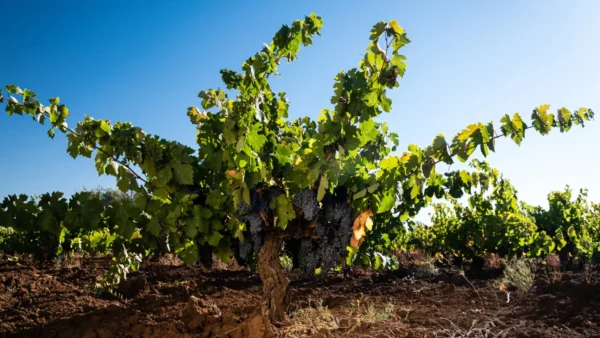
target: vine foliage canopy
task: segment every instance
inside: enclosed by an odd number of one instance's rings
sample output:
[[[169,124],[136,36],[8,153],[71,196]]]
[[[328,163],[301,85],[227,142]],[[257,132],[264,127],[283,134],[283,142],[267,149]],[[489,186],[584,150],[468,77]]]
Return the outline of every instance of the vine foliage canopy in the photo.
[[[28,115],[41,124],[49,124],[48,136],[54,137],[56,130],[67,135],[67,152],[73,157],[93,157],[98,174],[114,176],[120,191],[135,193],[134,203],[124,203],[112,214],[117,234],[127,239],[139,230],[147,252],[175,250],[188,265],[200,261],[209,266],[213,251],[225,261],[235,256],[243,265],[257,258],[266,293],[269,287],[285,286],[281,302],[272,301],[263,308],[273,320],[281,319],[281,305],[285,303],[287,280],[280,278],[280,266],[269,270],[264,265],[279,265],[276,257],[284,246],[296,266],[311,275],[319,267],[325,271],[337,265],[340,258],[347,257],[349,262],[360,256],[375,260],[373,249],[393,245],[393,235],[407,221],[435,198],[458,197],[482,183],[464,171],[439,173],[436,165],[467,161],[477,149],[484,157],[496,150],[496,139],[505,136],[520,144],[529,129],[546,136],[554,127],[564,132],[593,118],[593,111],[587,107],[571,111],[563,107],[551,114],[549,105],[541,105],[532,111],[530,124],[518,114],[502,116],[498,130],[493,122],[471,124],[450,140],[438,134],[426,148],[412,144],[399,155],[395,155],[399,142],[398,135],[390,131],[387,124],[375,120],[383,113],[391,112],[392,104],[387,92],[399,86],[398,80],[406,71],[406,57],[399,53],[410,41],[398,21],[378,22],[372,27],[364,56],[356,68],[335,75],[330,107],[322,110],[316,122],[307,117],[288,120],[289,105],[284,92],[273,93],[269,80],[276,75],[282,61],[293,62],[302,47],[311,45],[324,24],[320,16],[312,14],[279,29],[271,42],[243,63],[240,70],[220,70],[225,88],[201,90],[201,106],[188,108],[187,115],[197,131],[197,149],[147,133],[129,123],[94,119],[87,116],[73,128],[66,123],[70,111],[56,96],[43,106],[32,91],[13,85],[6,85],[7,98],[0,95],[8,114]]]

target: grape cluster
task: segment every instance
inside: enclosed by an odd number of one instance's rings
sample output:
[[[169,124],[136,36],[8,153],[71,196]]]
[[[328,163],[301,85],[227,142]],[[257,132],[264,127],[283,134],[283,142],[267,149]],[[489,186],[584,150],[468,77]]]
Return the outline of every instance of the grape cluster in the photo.
[[[310,276],[315,273],[315,269],[320,267],[324,273],[329,271],[338,263],[338,259],[346,253],[346,247],[349,243],[352,235],[353,211],[348,202],[349,198],[346,188],[341,187],[335,189],[333,193],[327,193],[319,204],[316,191],[309,189],[301,190],[296,193],[292,201],[294,207],[303,211],[303,217],[306,221],[316,223],[315,233],[319,238],[291,238],[286,241],[284,249],[292,259],[295,268],[300,269],[305,275]],[[244,234],[244,241],[239,242],[236,256],[242,265],[250,261],[254,253],[258,253],[264,242],[264,222],[261,213],[269,220],[273,216],[272,211],[269,207],[270,202],[278,196],[284,193],[284,189],[277,187],[273,187],[266,189],[252,189],[250,193],[250,205],[243,202],[237,206],[238,212],[243,213],[237,218],[247,224],[247,230]]]
[[[321,267],[324,271],[328,271],[336,265],[338,258],[346,252],[346,248],[352,235],[353,211],[351,207],[348,203],[348,199],[345,189],[334,195],[326,196],[323,202],[323,221],[319,222],[316,230],[319,235],[321,262]]]
[[[381,74],[381,79],[384,84],[391,88],[393,88],[397,83],[397,79],[399,75],[399,68],[395,65],[389,69],[385,71]]]
[[[315,191],[310,189],[306,189],[300,191],[296,193],[292,202],[293,206],[303,210],[303,217],[308,221],[312,221],[316,218],[319,211],[319,203],[317,199],[317,195]]]
[[[315,241],[309,238],[300,239],[298,261],[299,267],[305,274],[313,273],[317,267],[319,262],[318,258],[318,248]]]
[[[238,253],[239,257],[242,261],[247,261],[253,253],[258,253],[264,242],[264,222],[260,212],[269,220],[272,215],[272,210],[269,209],[270,202],[277,197],[285,193],[281,187],[272,187],[270,188],[261,190],[260,195],[256,188],[250,191],[250,205],[242,201],[237,207],[239,213],[245,212],[237,218],[247,224],[247,230],[244,234],[244,241],[239,243]]]
[[[345,188],[335,189],[334,194],[327,194],[322,201],[323,206],[318,212],[317,225],[315,231],[319,238],[314,239],[310,238],[298,239],[289,240],[286,244],[286,252],[293,257],[294,267],[298,268],[306,275],[310,275],[314,274],[316,268],[320,267],[324,272],[328,271],[336,265],[339,258],[344,255],[346,251],[346,247],[349,243],[352,233],[353,210],[348,203],[348,196]],[[304,195],[311,196],[304,192],[303,196],[293,199],[298,201],[298,205],[303,202],[310,199]]]

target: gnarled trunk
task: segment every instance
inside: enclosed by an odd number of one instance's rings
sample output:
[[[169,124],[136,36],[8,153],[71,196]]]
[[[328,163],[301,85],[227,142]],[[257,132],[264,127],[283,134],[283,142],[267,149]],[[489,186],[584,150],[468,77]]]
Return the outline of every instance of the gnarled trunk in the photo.
[[[290,301],[289,282],[280,264],[280,253],[283,242],[283,238],[272,232],[268,232],[265,237],[265,242],[258,255],[258,268],[260,277],[263,283],[263,301],[261,311],[264,320],[268,320],[272,323],[280,322],[286,319],[286,312]]]

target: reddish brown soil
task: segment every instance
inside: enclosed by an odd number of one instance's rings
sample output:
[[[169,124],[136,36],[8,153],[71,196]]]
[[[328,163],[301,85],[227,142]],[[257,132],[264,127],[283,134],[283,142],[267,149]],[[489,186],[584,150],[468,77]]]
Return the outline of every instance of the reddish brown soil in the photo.
[[[540,273],[533,290],[521,297],[511,294],[510,302],[506,303],[507,295],[493,286],[493,280],[464,276],[444,268],[436,278],[414,279],[409,268],[391,273],[365,273],[344,277],[340,275],[307,280],[292,276],[293,297],[291,313],[319,300],[327,307],[338,328],[329,330],[307,325],[303,326],[291,320],[276,330],[280,336],[297,337],[560,337],[600,337],[600,275],[595,271],[590,283],[583,282],[583,273],[565,272],[559,281],[548,283]],[[259,337],[263,335],[258,314],[261,286],[258,276],[242,270],[205,272],[199,266],[172,266],[162,263],[145,263],[138,276],[131,276],[129,287],[123,289],[132,298],[120,300],[88,290],[86,286],[102,274],[108,263],[107,258],[89,258],[72,268],[11,263],[0,260],[0,336],[8,337]],[[369,318],[367,306],[372,304],[376,316]],[[386,305],[390,309],[386,315],[375,319]]]

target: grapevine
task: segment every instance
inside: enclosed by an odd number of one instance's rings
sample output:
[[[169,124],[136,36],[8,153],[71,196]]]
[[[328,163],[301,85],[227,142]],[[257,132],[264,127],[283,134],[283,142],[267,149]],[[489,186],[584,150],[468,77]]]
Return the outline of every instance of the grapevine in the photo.
[[[361,263],[382,258],[372,254],[387,234],[396,233],[400,223],[408,221],[435,198],[457,198],[479,184],[461,172],[439,173],[436,169],[437,163],[452,164],[456,159],[465,163],[478,148],[484,157],[495,151],[497,138],[506,137],[521,145],[527,130],[546,135],[555,127],[563,133],[594,118],[593,110],[581,108],[572,112],[562,107],[553,115],[548,105],[541,105],[533,110],[530,123],[525,123],[519,114],[502,117],[499,131],[492,122],[471,124],[448,142],[443,135],[436,136],[431,145],[423,148],[413,144],[399,156],[394,154],[399,146],[399,137],[383,122],[377,122],[379,116],[393,110],[388,91],[397,87],[406,70],[406,58],[399,51],[411,41],[397,21],[379,22],[371,30],[366,52],[356,68],[335,75],[331,108],[322,110],[316,122],[307,117],[294,120],[288,120],[288,102],[284,93],[274,93],[269,83],[282,61],[296,61],[301,47],[311,45],[315,35],[319,35],[323,24],[321,17],[312,14],[279,29],[271,42],[243,63],[240,71],[225,69],[220,72],[227,92],[220,88],[201,90],[201,107],[189,107],[187,114],[197,133],[197,149],[152,135],[129,123],[94,119],[87,116],[73,128],[67,125],[68,109],[58,98],[51,98],[48,105],[42,105],[31,90],[7,84],[6,112],[10,115],[29,115],[40,124],[50,123],[49,136],[53,138],[56,130],[65,134],[68,142],[67,151],[72,157],[93,157],[98,174],[114,176],[120,191],[134,194],[133,201],[105,210],[84,198],[71,205],[71,217],[62,221],[68,227],[78,222],[87,222],[86,228],[97,229],[96,218],[86,216],[100,214],[112,221],[107,227],[121,238],[129,238],[138,231],[145,245],[156,251],[174,250],[188,264],[199,262],[210,268],[212,252],[225,261],[236,255],[242,264],[257,260],[264,291],[263,315],[273,321],[283,321],[289,298],[289,284],[279,264],[279,255],[283,248],[292,254],[295,267],[311,275],[319,267],[325,274],[345,258],[351,262],[361,255]],[[14,213],[8,202],[5,207],[11,216],[3,219],[8,226],[34,224],[28,217],[35,212]],[[46,212],[42,215],[44,228],[57,230],[61,221]],[[53,208],[43,207],[52,214]]]

